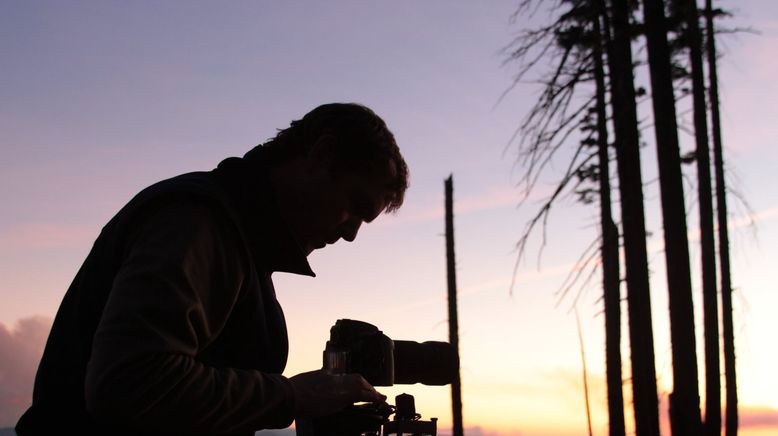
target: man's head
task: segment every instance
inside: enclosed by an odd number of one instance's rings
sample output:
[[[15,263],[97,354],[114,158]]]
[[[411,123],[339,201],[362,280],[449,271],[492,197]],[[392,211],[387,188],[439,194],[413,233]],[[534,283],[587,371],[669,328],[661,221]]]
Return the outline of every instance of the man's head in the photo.
[[[245,158],[250,160],[261,153],[271,164],[271,177],[279,193],[279,204],[293,232],[306,253],[342,239],[353,241],[362,222],[370,222],[383,212],[394,212],[401,206],[408,183],[408,169],[393,136],[382,119],[367,107],[350,103],[334,103],[320,106],[278,133],[276,137],[246,154]]]

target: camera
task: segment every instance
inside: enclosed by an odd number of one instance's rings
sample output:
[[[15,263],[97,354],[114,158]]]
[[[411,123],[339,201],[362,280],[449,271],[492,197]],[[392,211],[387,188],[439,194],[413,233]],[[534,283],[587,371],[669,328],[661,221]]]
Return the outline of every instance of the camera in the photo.
[[[330,330],[330,338],[327,342],[323,354],[323,365],[325,370],[333,374],[359,373],[373,386],[391,386],[395,384],[420,384],[440,386],[452,383],[458,371],[458,361],[455,350],[449,343],[432,341],[420,343],[412,341],[392,340],[371,323],[341,318]],[[395,401],[396,405],[368,403],[355,405],[335,414],[297,423],[297,436],[359,436],[398,435],[436,436],[436,418],[426,421],[421,420],[421,415],[416,413],[414,399],[410,394],[397,395]]]

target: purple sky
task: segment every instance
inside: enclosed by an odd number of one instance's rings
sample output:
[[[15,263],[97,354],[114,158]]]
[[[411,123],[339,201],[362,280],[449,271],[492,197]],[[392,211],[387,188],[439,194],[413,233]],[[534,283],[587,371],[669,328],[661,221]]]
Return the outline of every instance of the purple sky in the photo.
[[[0,376],[1,392],[13,373],[27,381],[42,343],[46,324],[102,225],[138,190],[154,182],[184,172],[210,169],[226,156],[239,155],[317,105],[328,101],[356,101],[369,105],[384,117],[394,132],[411,168],[411,188],[401,213],[366,227],[355,243],[336,246],[311,258],[318,279],[278,276],[279,297],[287,313],[292,344],[288,375],[316,367],[330,325],[339,317],[352,317],[376,323],[392,337],[418,340],[446,338],[442,205],[443,178],[454,173],[466,424],[509,434],[580,434],[584,426],[577,339],[570,298],[557,308],[554,292],[596,231],[596,210],[568,202],[552,218],[547,247],[539,271],[533,257],[521,268],[516,294],[508,296],[514,244],[535,204],[534,200],[517,209],[519,168],[514,165],[515,148],[505,147],[538,90],[531,83],[517,87],[498,105],[498,98],[510,84],[515,68],[503,67],[500,50],[528,20],[508,21],[517,1],[336,1],[328,2],[239,1],[222,3],[195,1],[141,2],[5,2],[0,5],[0,288],[0,357]],[[771,0],[721,1],[738,15],[729,26],[752,26],[762,34],[726,37],[721,65],[726,154],[734,186],[746,197],[758,218],[758,238],[742,225],[733,234],[741,403],[759,409],[760,422],[769,422],[778,408],[773,339],[778,274],[773,264],[778,255],[777,141],[778,3]],[[651,237],[657,362],[663,396],[671,384],[658,196],[655,184],[646,185]],[[602,320],[595,280],[579,301],[595,395],[595,419],[600,433],[606,418],[602,380]],[[423,413],[449,419],[446,388],[408,387]],[[652,133],[647,130],[644,154],[645,179],[654,179]],[[14,385],[6,390],[22,393],[22,398],[1,399],[19,410],[25,387]],[[566,421],[556,419],[559,407],[575,410]],[[16,418],[0,414],[0,428]],[[745,210],[734,205],[733,217],[742,217]],[[698,250],[692,246],[693,266],[698,265]]]

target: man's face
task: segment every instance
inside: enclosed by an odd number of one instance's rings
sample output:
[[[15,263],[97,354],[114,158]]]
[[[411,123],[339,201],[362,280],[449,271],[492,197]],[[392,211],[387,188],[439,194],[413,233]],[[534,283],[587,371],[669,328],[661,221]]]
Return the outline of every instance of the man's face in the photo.
[[[377,169],[373,171],[357,171],[337,172],[330,170],[329,166],[314,167],[306,172],[306,180],[302,182],[299,198],[293,200],[296,212],[288,217],[294,234],[306,254],[342,239],[350,242],[356,238],[360,226],[373,220],[384,211],[388,201],[388,193],[387,184],[395,171],[393,165],[387,164],[385,168]]]

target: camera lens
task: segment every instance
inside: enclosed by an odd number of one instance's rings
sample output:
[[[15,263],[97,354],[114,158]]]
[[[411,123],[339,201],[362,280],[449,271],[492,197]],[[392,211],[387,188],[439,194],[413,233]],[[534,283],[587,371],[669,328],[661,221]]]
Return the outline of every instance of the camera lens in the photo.
[[[432,341],[421,343],[409,341],[394,340],[394,384],[408,384],[421,383],[427,385],[445,385],[451,383],[454,379],[458,370],[455,350],[449,343]]]

